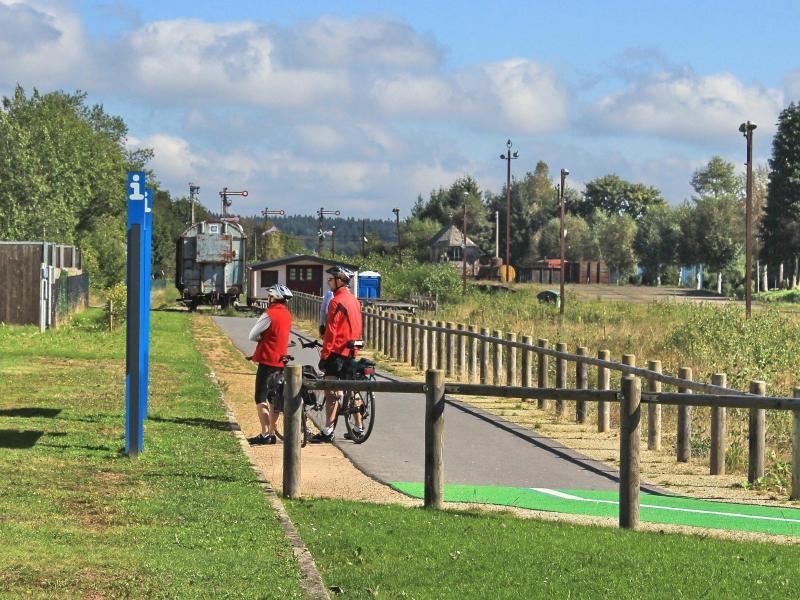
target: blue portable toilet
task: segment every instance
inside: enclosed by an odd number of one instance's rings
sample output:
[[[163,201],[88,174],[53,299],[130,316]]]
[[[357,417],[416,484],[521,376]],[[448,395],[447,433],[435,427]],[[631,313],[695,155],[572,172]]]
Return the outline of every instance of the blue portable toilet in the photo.
[[[357,296],[360,298],[380,298],[381,274],[373,271],[364,271],[358,273],[358,285]]]

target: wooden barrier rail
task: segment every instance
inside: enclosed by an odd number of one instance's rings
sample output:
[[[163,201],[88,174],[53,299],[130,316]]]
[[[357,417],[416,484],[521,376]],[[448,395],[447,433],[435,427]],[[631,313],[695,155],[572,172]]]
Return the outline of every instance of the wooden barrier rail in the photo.
[[[425,449],[424,506],[428,508],[443,508],[443,454],[445,398],[447,394],[470,395],[483,395],[532,399],[547,398],[560,401],[589,402],[620,402],[619,526],[623,528],[637,528],[639,521],[641,414],[641,403],[681,405],[683,401],[690,401],[692,406],[732,406],[759,411],[766,409],[794,410],[795,440],[800,433],[800,398],[767,397],[763,396],[655,393],[641,392],[641,380],[633,375],[622,378],[622,391],[551,388],[535,388],[515,386],[497,386],[482,384],[449,384],[444,382],[444,371],[440,369],[427,369],[424,382],[323,380],[302,380],[302,366],[291,365],[286,368],[287,374],[284,390],[285,420],[284,454],[284,496],[295,498],[300,496],[300,421],[302,397],[301,387],[311,390],[342,390],[426,394],[425,427]],[[800,464],[800,443],[793,446],[793,464]],[[795,396],[800,396],[800,389],[795,389]]]
[[[548,340],[540,339],[534,345],[532,337],[496,331],[459,324],[435,322],[384,313],[371,306],[363,310],[365,341],[382,354],[413,365],[419,370],[442,369],[449,377],[465,382],[478,382],[495,390],[482,395],[538,400],[538,408],[547,409],[551,401],[555,401],[557,414],[564,416],[564,398],[554,391],[567,386],[567,362],[575,362],[575,384],[578,389],[588,387],[588,366],[597,367],[597,390],[607,390],[611,387],[610,371],[620,372],[621,377],[636,376],[647,380],[641,402],[647,403],[647,447],[651,450],[661,450],[661,404],[678,405],[676,460],[688,463],[691,459],[691,406],[712,406],[709,470],[711,474],[724,474],[727,434],[724,407],[750,407],[741,399],[765,397],[764,382],[755,382],[747,393],[727,387],[725,374],[714,374],[711,384],[693,380],[691,368],[681,367],[677,377],[662,373],[661,361],[648,361],[647,368],[637,367],[635,355],[624,355],[621,362],[611,361],[609,350],[599,350],[596,358],[589,355],[588,348],[578,347],[575,354],[568,352],[565,344],[558,342],[554,350]],[[748,430],[748,481],[752,483],[764,474],[765,435],[765,409],[795,410],[793,448],[800,447],[800,407],[791,402],[789,406],[755,405],[751,409]],[[292,300],[292,309],[299,317],[317,321],[322,298],[297,292]],[[601,396],[594,395],[594,401],[598,401],[597,428],[599,432],[608,432],[611,424],[610,403]],[[793,451],[793,480],[791,498],[800,499],[800,457],[795,467]],[[537,383],[542,392],[536,396],[526,395],[521,390],[530,390],[534,352],[536,356]],[[579,424],[587,419],[586,405],[578,403],[574,417]],[[669,400],[670,394],[660,394],[663,383],[678,389],[675,403]],[[550,387],[551,356],[555,359],[555,388]],[[690,394],[714,397],[715,401],[694,401]],[[519,380],[518,367],[520,362],[523,387],[514,387]],[[651,401],[655,393],[661,400]],[[499,388],[504,379],[507,385]]]

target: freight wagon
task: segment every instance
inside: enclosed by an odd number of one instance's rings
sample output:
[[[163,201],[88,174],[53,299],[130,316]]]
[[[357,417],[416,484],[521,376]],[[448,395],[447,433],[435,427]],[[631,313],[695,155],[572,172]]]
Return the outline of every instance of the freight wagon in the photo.
[[[175,283],[182,296],[182,302],[191,310],[195,310],[198,305],[219,305],[223,308],[233,304],[245,288],[246,276],[245,262],[246,238],[242,227],[237,223],[225,221],[201,221],[191,226],[183,232],[176,242],[176,270]]]

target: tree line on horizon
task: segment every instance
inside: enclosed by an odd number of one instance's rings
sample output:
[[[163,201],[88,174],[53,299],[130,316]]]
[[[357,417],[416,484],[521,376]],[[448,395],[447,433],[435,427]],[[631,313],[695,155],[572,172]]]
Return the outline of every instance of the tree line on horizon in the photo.
[[[173,198],[147,166],[153,155],[152,149],[128,150],[125,145],[128,129],[122,117],[107,114],[102,105],[87,105],[85,92],[27,93],[18,85],[12,97],[3,97],[0,112],[0,240],[43,240],[80,246],[94,288],[104,288],[124,280],[126,235],[125,183],[127,170],[146,170],[154,188],[153,272],[173,276],[175,240],[188,225],[190,206],[186,196]],[[745,176],[736,174],[734,164],[715,155],[692,176],[693,197],[678,206],[669,205],[657,188],[608,174],[588,182],[583,192],[567,186],[564,193],[567,260],[602,259],[622,277],[632,274],[639,265],[643,282],[675,283],[678,266],[701,264],[735,288],[744,277]],[[770,266],[772,282],[779,263],[784,265],[786,276],[796,286],[800,269],[800,105],[793,102],[781,112],[768,165],[754,167],[753,222],[756,237],[755,258]],[[461,228],[465,203],[467,210],[467,234],[487,255],[494,255],[496,211],[499,215],[499,255],[504,256],[506,190],[482,190],[475,178],[464,175],[446,187],[431,191],[427,199],[418,196],[409,216],[399,223],[403,254],[427,261],[430,240],[440,229],[451,224]],[[532,171],[512,180],[510,252],[513,266],[525,266],[543,258],[559,256],[559,194],[547,164],[540,160]],[[257,239],[248,258],[271,258],[296,252],[317,252],[320,230],[317,216],[289,215],[267,220],[257,216],[239,217],[249,240]],[[330,252],[333,226],[337,254],[390,255],[396,251],[397,235],[395,219],[361,219],[339,217],[323,221],[323,254]],[[216,217],[201,205],[195,205],[196,220]]]

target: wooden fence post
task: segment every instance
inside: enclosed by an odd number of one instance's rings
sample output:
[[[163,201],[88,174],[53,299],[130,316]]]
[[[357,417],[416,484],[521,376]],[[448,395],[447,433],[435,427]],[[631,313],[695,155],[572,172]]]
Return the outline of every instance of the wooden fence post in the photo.
[[[588,371],[586,363],[577,360],[576,365],[576,389],[588,389]],[[586,401],[576,401],[576,422],[582,424],[586,422],[588,415],[588,407]],[[577,348],[577,356],[588,356],[588,349],[582,345]]]
[[[428,362],[427,369],[435,369],[437,362],[436,356],[437,346],[437,338],[438,332],[432,329],[428,333]],[[430,319],[427,323],[430,327],[435,327],[435,322]]]
[[[800,410],[793,410],[792,462],[792,485],[790,499],[795,500],[800,500]],[[793,398],[800,398],[800,387],[794,387],[793,394]]]
[[[113,300],[109,298],[108,303],[108,327],[109,331],[113,331],[113,325],[114,327],[113,318]]]
[[[471,348],[469,360],[470,367],[469,368],[469,382],[474,383],[479,381],[479,372],[478,363],[479,349],[480,345],[477,337],[471,335],[470,344],[470,348]],[[471,333],[477,333],[477,327],[474,325],[469,325],[467,330]]]
[[[691,406],[685,405],[678,405],[677,437],[676,446],[677,462],[689,462],[691,458]],[[680,367],[678,373],[678,377],[687,380],[692,380],[692,369],[688,367]],[[692,390],[688,388],[678,386],[678,393],[686,393],[691,394]]]
[[[447,322],[446,325],[447,329],[446,336],[446,354],[447,352],[446,376],[452,378],[456,370],[456,353],[457,341],[455,331],[455,324],[452,322]]]
[[[507,354],[506,377],[505,386],[518,386],[517,371],[517,349],[515,346],[509,345]],[[516,333],[509,332],[506,339],[515,343],[517,338]]]
[[[539,388],[549,388],[549,355],[542,353],[538,353],[537,376],[537,383]],[[538,409],[548,409],[549,401],[545,399],[538,399]],[[548,340],[542,338],[537,341],[538,348],[539,347],[547,350],[549,344]]]
[[[403,362],[410,365],[412,362],[412,340],[413,334],[411,320],[411,316],[403,316],[403,354],[402,358]]]
[[[377,326],[378,332],[377,341],[378,341],[376,350],[380,353],[384,355],[385,341],[385,322],[382,313],[379,311],[377,315]]]
[[[765,409],[749,408],[749,447],[748,470],[748,482],[751,483],[764,476],[765,468]],[[762,396],[766,394],[766,383],[763,381],[751,380],[749,388],[750,393]]]
[[[725,460],[727,431],[726,430],[726,407],[715,406],[711,408],[711,440],[709,466],[711,475],[721,475],[725,474],[726,467]],[[712,374],[712,384],[721,387],[727,387],[726,374],[722,373]]]
[[[443,509],[443,446],[444,424],[444,373],[440,370],[427,370],[426,375],[425,451],[424,488],[424,508]]]
[[[556,363],[556,382],[555,387],[559,389],[566,388],[567,374],[567,363],[566,359],[557,356]],[[559,418],[563,417],[565,409],[565,400],[556,400],[556,416]],[[559,352],[567,352],[567,344],[563,342],[557,342],[556,349]]]
[[[429,332],[425,327],[426,323],[424,320],[420,320],[419,358],[418,368],[424,372],[429,368],[428,352],[430,343],[429,340]]]
[[[648,450],[661,451],[661,425],[662,409],[661,405],[651,402],[648,406]],[[662,385],[659,380],[652,378],[647,378],[647,391],[653,393],[658,393],[662,391]],[[662,365],[660,360],[649,360],[647,369],[661,374],[662,371]]]
[[[479,379],[481,384],[487,384],[489,376],[489,343],[486,339],[490,332],[485,328],[481,328],[481,334],[482,338],[480,341],[480,375]]]
[[[610,428],[610,406],[605,400],[598,402],[598,415],[597,420],[598,428],[598,432],[607,432]],[[610,390],[610,372],[608,368],[600,366],[598,369],[598,379],[597,386],[598,390]],[[610,361],[610,350],[598,350],[598,359],[606,361]]]
[[[636,529],[639,521],[640,461],[640,430],[641,414],[640,410],[641,392],[641,384],[638,378],[634,376],[624,376],[622,382],[623,394],[620,410],[620,472],[619,495],[619,524],[621,528]]]
[[[527,388],[531,387],[532,377],[531,349],[526,348],[521,351],[522,372],[521,377],[521,386]],[[522,342],[528,346],[532,345],[532,336],[528,335],[524,335],[522,338]]]
[[[493,385],[501,385],[502,374],[503,346],[501,342],[497,341],[493,343],[494,350],[493,363],[493,372],[492,381]],[[501,330],[493,330],[493,338],[501,339],[503,335]]]
[[[396,313],[392,315],[391,332],[391,357],[396,360],[401,360],[400,345],[400,340],[401,330],[400,321],[398,316]]]
[[[446,343],[447,333],[444,331],[445,323],[441,321],[437,321],[436,326],[441,329],[437,333],[437,359],[434,367],[445,372],[446,369],[446,360],[447,356]]]
[[[419,363],[419,329],[418,325],[419,321],[416,317],[410,317],[410,362],[411,366],[418,367]]]
[[[460,381],[468,382],[469,380],[466,349],[467,338],[464,334],[465,326],[461,323],[457,323],[458,336],[457,373]]]
[[[283,452],[283,497],[294,499],[300,497],[301,465],[301,439],[302,435],[301,420],[301,405],[302,365],[288,365],[285,369],[284,402],[284,429]]]

